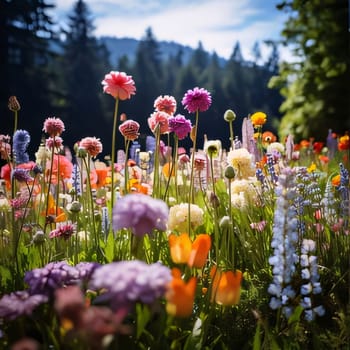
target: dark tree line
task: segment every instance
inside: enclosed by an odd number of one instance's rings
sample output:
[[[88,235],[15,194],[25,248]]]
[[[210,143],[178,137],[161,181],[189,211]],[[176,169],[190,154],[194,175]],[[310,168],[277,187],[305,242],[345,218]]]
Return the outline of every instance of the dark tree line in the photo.
[[[231,109],[236,111],[235,134],[239,136],[242,121],[248,114],[261,110],[268,114],[269,123],[266,127],[273,131],[277,130],[273,122],[280,118],[279,107],[283,100],[277,90],[269,89],[267,85],[272,76],[277,74],[279,57],[277,49],[271,51],[271,55],[266,62],[262,62],[258,42],[254,46],[255,62],[245,62],[238,41],[235,45],[231,56],[224,65],[220,64],[216,53],[210,54],[204,50],[200,41],[189,62],[183,63],[181,50],[175,55],[161,60],[159,45],[150,27],[146,29],[144,37],[140,40],[136,55],[135,61],[131,62],[124,56],[117,62],[110,62],[107,50],[94,35],[94,27],[92,17],[84,0],[77,0],[68,17],[67,28],[59,28],[46,13],[54,6],[47,0],[0,0],[0,32],[1,60],[0,110],[2,123],[0,133],[12,135],[13,123],[11,112],[6,108],[9,96],[16,95],[21,105],[18,127],[29,131],[32,137],[31,150],[35,152],[41,140],[43,123],[46,118],[56,116],[64,121],[67,130],[62,135],[65,144],[71,147],[84,136],[98,136],[103,143],[105,154],[110,153],[112,119],[114,107],[113,97],[102,93],[101,82],[105,74],[112,70],[125,71],[128,75],[132,75],[137,89],[136,96],[119,104],[119,114],[124,113],[131,119],[137,120],[141,126],[141,145],[145,140],[146,135],[151,135],[146,120],[153,111],[154,100],[160,95],[173,95],[178,101],[178,112],[188,117],[181,105],[181,99],[186,91],[197,86],[208,89],[212,93],[213,103],[211,108],[200,116],[199,129],[199,136],[207,135],[209,139],[221,139],[226,148],[229,144],[229,135],[228,126],[223,117],[226,110]],[[123,147],[123,140],[119,136],[118,147]]]

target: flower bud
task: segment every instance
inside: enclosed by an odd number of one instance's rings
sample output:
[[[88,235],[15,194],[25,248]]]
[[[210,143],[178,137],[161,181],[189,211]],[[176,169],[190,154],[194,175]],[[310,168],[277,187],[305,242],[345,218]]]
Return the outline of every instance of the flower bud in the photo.
[[[38,230],[33,236],[32,242],[35,244],[40,244],[44,243],[45,239],[45,234],[42,230]]]
[[[221,219],[219,224],[220,228],[229,228],[230,224],[231,226],[231,221],[229,217],[230,216],[223,216]]]
[[[21,108],[16,96],[11,96],[9,97],[8,106],[9,110],[15,112],[20,110]]]
[[[235,120],[236,119],[236,115],[232,110],[228,109],[224,114],[224,120],[228,122],[231,122]]]
[[[72,201],[74,202],[70,203],[69,210],[70,212],[77,213],[81,211],[82,205],[81,203],[77,201]]]
[[[235,172],[234,168],[230,165],[228,166],[227,166],[225,170],[224,175],[226,178],[231,180],[232,179],[235,177]]]

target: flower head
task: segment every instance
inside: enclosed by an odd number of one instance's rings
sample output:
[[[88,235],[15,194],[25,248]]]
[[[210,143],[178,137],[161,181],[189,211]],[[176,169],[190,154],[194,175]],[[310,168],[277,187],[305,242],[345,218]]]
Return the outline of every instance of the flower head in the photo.
[[[102,82],[104,92],[109,94],[113,96],[114,98],[122,100],[130,99],[131,95],[135,94],[136,89],[134,81],[132,77],[123,72],[112,71],[108,74],[106,74],[104,79]]]
[[[155,133],[157,127],[159,127],[160,134],[164,134],[168,132],[169,132],[169,127],[168,120],[169,116],[170,115],[165,112],[159,111],[155,111],[157,112],[152,113],[150,117],[148,119],[148,124],[152,132]]]
[[[58,237],[63,238],[66,240],[70,238],[73,235],[74,231],[74,225],[70,224],[63,224],[65,225],[61,225],[56,229],[50,232],[49,237],[52,238]]]
[[[188,90],[185,94],[182,100],[182,103],[187,111],[191,113],[194,113],[198,111],[203,112],[207,110],[210,106],[212,101],[210,93],[205,89],[196,87],[192,90]]]
[[[55,149],[60,149],[62,147],[63,141],[61,137],[57,136],[53,138],[51,137],[47,138],[45,144],[48,149],[57,148]]]
[[[65,126],[62,120],[59,118],[53,117],[49,117],[51,118],[47,118],[44,122],[43,131],[47,133],[48,135],[52,137],[59,136],[61,135],[64,130],[65,132]]]
[[[11,139],[9,135],[0,135],[0,158],[6,160],[8,160],[11,154],[11,150],[10,139]]]
[[[251,176],[254,176],[256,171],[253,162],[253,158],[252,154],[249,153],[247,149],[243,148],[238,148],[240,149],[235,149],[230,151],[227,156],[227,161],[229,165],[233,166],[234,169],[237,175],[243,178],[247,178]]]
[[[231,122],[235,120],[236,119],[236,115],[235,112],[230,109],[229,109],[225,111],[224,116],[224,120],[228,122]]]
[[[79,143],[79,147],[85,149],[87,152],[91,157],[95,157],[100,153],[102,152],[103,148],[102,144],[99,138],[93,137],[84,137]]]
[[[138,138],[139,134],[139,131],[140,127],[139,123],[133,120],[126,120],[119,126],[119,130],[124,137],[125,139],[133,141]]]
[[[16,130],[16,131],[13,136],[13,151],[15,156],[16,164],[27,163],[29,160],[29,156],[27,152],[27,148],[30,142],[30,134],[25,130]]]
[[[167,284],[171,281],[171,273],[169,268],[159,263],[148,264],[139,260],[132,260],[130,261],[121,261],[103,265],[95,269],[92,275],[89,286],[93,290],[101,290],[106,291],[100,296],[103,300],[111,302],[111,306],[113,310],[117,310],[123,307],[130,306],[139,301],[149,304],[165,294]]]
[[[20,110],[21,108],[21,107],[18,101],[16,96],[10,96],[8,102],[8,107],[10,111],[16,112]]]
[[[160,111],[165,112],[170,115],[172,115],[175,113],[177,105],[175,98],[173,96],[165,95],[163,96],[161,96],[157,97],[154,103],[154,108],[155,106],[156,111]]]
[[[177,116],[170,116],[168,120],[169,126],[169,130],[170,132],[174,132],[177,136],[179,140],[181,140],[185,138],[191,131],[192,127],[191,121],[180,114],[175,115]]]
[[[113,209],[113,227],[115,231],[124,228],[130,228],[135,236],[142,236],[146,234],[151,234],[154,229],[165,230],[168,217],[168,207],[166,203],[159,199],[155,199],[147,195],[135,193],[136,194],[130,194],[118,199]]]
[[[27,183],[33,180],[33,178],[31,177],[28,169],[20,168],[15,168],[12,173],[12,177],[19,182],[23,182]]]
[[[253,126],[254,128],[258,128],[265,124],[267,119],[267,115],[265,113],[261,112],[255,112],[250,118]]]
[[[180,203],[182,204],[175,205],[170,208],[169,212],[168,229],[171,230],[176,230],[180,232],[185,232],[188,228],[188,222],[187,222],[189,206],[188,203]],[[198,205],[194,204],[190,204],[190,210],[191,226],[193,229],[196,228],[202,224],[204,219],[203,220],[204,211]]]
[[[166,305],[166,309],[169,314],[179,317],[187,317],[191,315],[193,311],[193,307],[196,288],[197,283],[195,277],[191,277],[187,283],[181,278],[181,273],[179,269],[175,268],[172,271],[173,279],[168,285],[166,296],[167,303]]]

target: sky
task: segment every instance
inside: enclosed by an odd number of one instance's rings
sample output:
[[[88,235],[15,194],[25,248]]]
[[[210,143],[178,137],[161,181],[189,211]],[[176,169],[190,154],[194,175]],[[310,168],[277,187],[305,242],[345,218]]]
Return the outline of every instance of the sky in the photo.
[[[200,41],[204,49],[211,53],[215,52],[221,57],[228,59],[232,53],[235,44],[239,41],[244,59],[250,59],[254,43],[259,41],[264,57],[268,54],[270,49],[262,44],[264,40],[278,40],[287,17],[285,13],[275,8],[276,4],[281,0],[85,0],[91,14],[95,28],[94,35],[98,37],[105,35],[109,36],[134,38],[140,40],[145,34],[147,27],[151,28],[156,41],[173,41],[196,49]],[[76,0],[51,0],[56,6],[52,16],[61,23],[66,21],[67,15],[72,12]],[[281,58],[288,59],[289,54],[287,50],[280,50]]]

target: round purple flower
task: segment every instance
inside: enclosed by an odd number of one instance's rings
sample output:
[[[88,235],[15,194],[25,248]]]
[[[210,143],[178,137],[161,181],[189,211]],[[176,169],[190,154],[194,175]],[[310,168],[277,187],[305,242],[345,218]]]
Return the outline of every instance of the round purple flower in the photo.
[[[183,139],[190,133],[192,128],[191,121],[187,119],[182,115],[180,114],[175,115],[177,116],[172,116],[168,118],[169,130],[170,132],[174,132],[177,136],[179,140]]]
[[[99,267],[100,265],[99,263],[93,262],[79,262],[75,267],[78,271],[80,280],[89,280],[95,269]]]
[[[61,287],[79,282],[79,271],[75,267],[68,265],[64,260],[59,262],[52,262],[48,264],[42,268],[37,268],[30,271],[26,272],[24,280],[28,285],[30,294],[37,294],[52,295],[55,290],[56,289]]]
[[[116,231],[123,228],[131,229],[134,235],[139,236],[152,233],[153,229],[165,230],[168,219],[168,207],[166,203],[159,199],[155,199],[147,195],[135,193],[136,194],[129,194],[119,199],[116,203],[113,209],[113,229]]]
[[[139,260],[133,260],[131,261],[120,261],[104,265],[95,269],[90,281],[89,288],[93,290],[99,291],[103,290],[105,292],[100,296],[100,300],[110,301],[113,310],[117,310],[121,308],[132,306],[135,302],[139,301],[143,303],[149,304],[153,302],[164,295],[168,284],[172,279],[171,270],[160,263],[148,264]]]
[[[34,295],[30,295],[27,291],[17,291],[10,294],[4,295],[0,300],[0,319],[5,318],[11,320],[23,315],[30,315],[37,306],[48,301],[48,297],[44,295],[38,294]]]
[[[210,93],[205,89],[196,87],[192,90],[188,90],[185,94],[182,100],[183,105],[190,113],[194,113],[198,111],[201,112],[207,111],[212,102]]]
[[[20,168],[15,168],[12,173],[12,177],[19,182],[27,183],[32,181],[34,179],[30,176],[30,172],[28,169]]]

